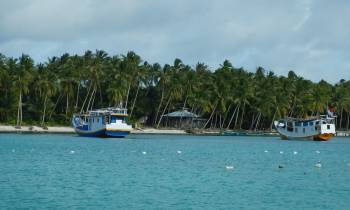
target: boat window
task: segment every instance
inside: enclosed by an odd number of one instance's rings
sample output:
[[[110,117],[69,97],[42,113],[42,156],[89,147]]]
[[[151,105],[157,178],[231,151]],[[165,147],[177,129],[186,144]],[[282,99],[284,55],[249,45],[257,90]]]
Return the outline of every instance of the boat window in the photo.
[[[319,125],[319,121],[316,121],[316,125]]]
[[[97,118],[97,123],[99,123],[99,118]]]
[[[303,133],[305,133],[305,128],[303,128]]]
[[[295,132],[297,133],[298,132],[298,128],[295,128]]]
[[[313,122],[309,122],[309,125],[312,126],[313,126],[314,123]],[[318,121],[315,123],[318,124]]]
[[[301,122],[295,122],[295,126],[301,126]]]
[[[308,122],[303,122],[303,126],[308,126]]]
[[[330,130],[330,125],[327,125],[327,129]]]
[[[315,128],[316,132],[318,129],[318,127],[316,125]]]
[[[117,119],[118,120],[124,121],[124,117],[122,116],[111,116],[111,123],[116,123]]]

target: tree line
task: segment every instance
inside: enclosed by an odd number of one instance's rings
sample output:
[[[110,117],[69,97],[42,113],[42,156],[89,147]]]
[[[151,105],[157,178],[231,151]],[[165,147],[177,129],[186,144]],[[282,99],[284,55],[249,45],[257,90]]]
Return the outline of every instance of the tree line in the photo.
[[[157,127],[161,125],[162,115],[177,110],[186,109],[201,116],[206,119],[205,128],[258,130],[271,129],[274,120],[288,116],[295,117],[303,117],[324,114],[328,106],[333,106],[338,116],[336,121],[338,129],[348,129],[350,120],[350,82],[343,79],[333,85],[323,80],[316,83],[297,75],[293,71],[289,71],[287,76],[277,76],[272,72],[259,67],[253,72],[233,66],[227,59],[217,69],[210,69],[205,63],[198,63],[194,66],[186,65],[179,59],[175,59],[173,64],[163,64],[143,62],[140,56],[133,52],[129,52],[125,55],[111,56],[101,49],[94,52],[88,50],[82,55],[70,55],[66,53],[59,57],[51,57],[46,62],[36,64],[30,56],[23,54],[18,58],[8,57],[0,53],[0,123],[20,126],[25,124],[30,125],[69,125],[72,114],[86,111],[96,108],[115,106],[120,106],[128,108],[130,122],[137,123],[141,118],[146,120],[144,125]]]

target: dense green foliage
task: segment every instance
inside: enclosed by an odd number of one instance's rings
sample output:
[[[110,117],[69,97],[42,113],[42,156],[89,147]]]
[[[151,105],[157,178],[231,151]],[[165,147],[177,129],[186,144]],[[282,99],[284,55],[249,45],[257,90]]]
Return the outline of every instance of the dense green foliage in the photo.
[[[69,124],[72,113],[85,111],[89,109],[113,106],[123,106],[129,108],[130,120],[135,123],[141,118],[147,119],[146,126],[158,126],[163,114],[184,108],[198,114],[207,119],[206,128],[254,129],[270,129],[274,119],[287,116],[302,117],[320,114],[325,112],[328,105],[333,105],[338,115],[337,128],[349,128],[350,96],[350,82],[342,80],[338,84],[332,85],[323,80],[318,83],[314,83],[301,77],[290,71],[287,77],[274,75],[273,71],[267,71],[260,67],[253,73],[240,68],[236,68],[227,60],[214,71],[204,64],[200,63],[193,67],[184,64],[180,59],[176,59],[172,65],[150,64],[141,60],[140,56],[132,52],[122,56],[109,56],[105,51],[87,52],[83,56],[65,54],[60,57],[52,57],[44,64],[37,64],[27,55],[23,55],[17,59],[0,55],[0,122],[19,126],[23,123],[43,125],[52,124]]]

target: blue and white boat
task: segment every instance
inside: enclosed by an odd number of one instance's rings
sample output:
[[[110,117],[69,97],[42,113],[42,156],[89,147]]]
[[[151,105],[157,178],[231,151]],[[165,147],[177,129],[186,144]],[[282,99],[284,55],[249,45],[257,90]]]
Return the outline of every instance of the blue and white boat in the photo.
[[[77,133],[81,136],[98,137],[124,137],[128,135],[132,130],[132,126],[127,124],[126,121],[128,115],[127,113],[127,109],[121,108],[109,107],[111,108],[106,108],[95,110],[90,111],[85,114],[77,114],[73,115],[72,121],[72,125]]]

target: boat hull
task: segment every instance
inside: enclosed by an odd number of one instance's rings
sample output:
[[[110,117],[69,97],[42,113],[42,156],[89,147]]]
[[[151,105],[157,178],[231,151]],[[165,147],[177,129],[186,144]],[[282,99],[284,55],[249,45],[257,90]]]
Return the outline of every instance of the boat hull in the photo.
[[[319,134],[321,135],[314,136],[313,140],[318,141],[327,141],[331,139],[334,135],[333,134],[325,133],[323,134]]]
[[[281,139],[284,140],[309,140],[313,141],[311,140],[318,141],[326,141],[330,140],[333,136],[333,134],[321,134],[313,136],[297,137],[290,137],[280,134]]]
[[[123,138],[130,134],[130,131],[119,130],[115,130],[111,131],[104,129],[96,131],[86,131],[78,129],[75,129],[76,133],[80,136],[87,137],[96,137],[113,138]]]

